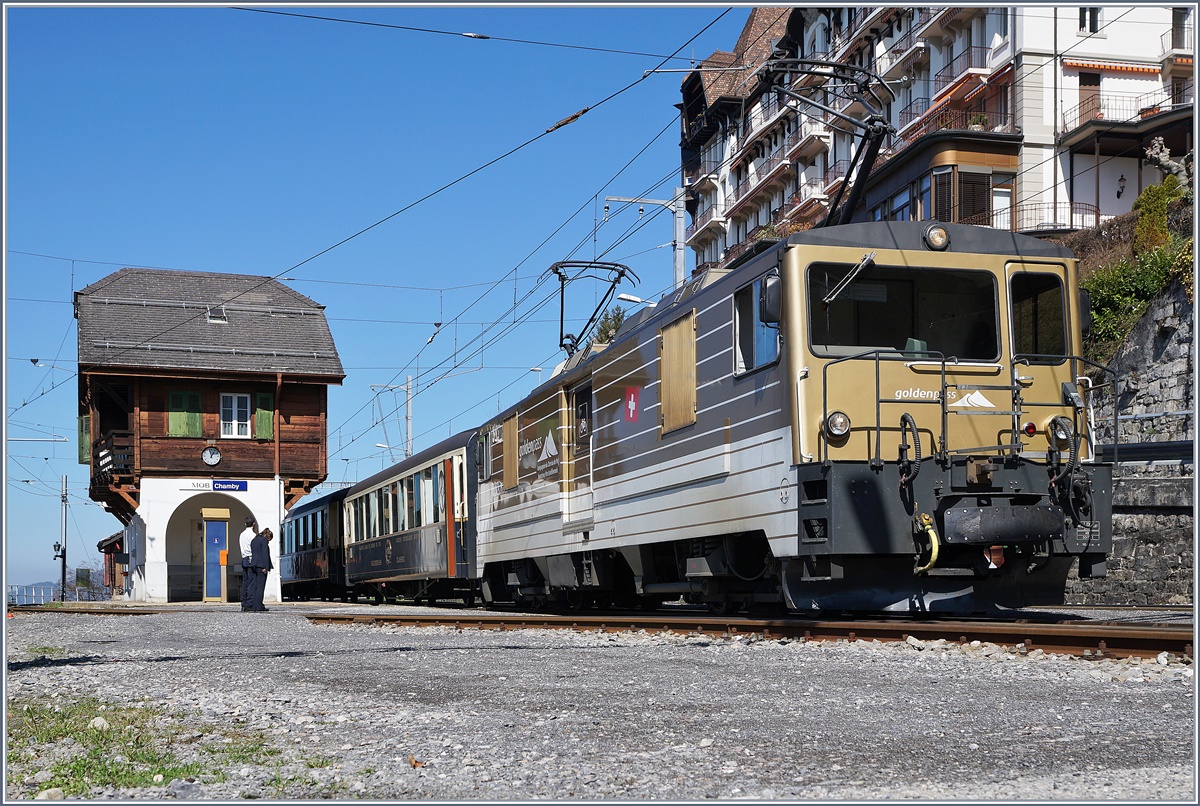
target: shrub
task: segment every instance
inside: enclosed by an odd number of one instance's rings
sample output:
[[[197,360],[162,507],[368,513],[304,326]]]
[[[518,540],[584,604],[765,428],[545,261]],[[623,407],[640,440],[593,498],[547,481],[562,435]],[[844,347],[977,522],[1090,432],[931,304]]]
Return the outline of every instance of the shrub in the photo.
[[[1134,235],[1133,247],[1136,254],[1147,253],[1166,245],[1170,239],[1167,219],[1168,205],[1183,196],[1178,178],[1173,175],[1167,175],[1162,183],[1147,187],[1132,206],[1138,214]]]

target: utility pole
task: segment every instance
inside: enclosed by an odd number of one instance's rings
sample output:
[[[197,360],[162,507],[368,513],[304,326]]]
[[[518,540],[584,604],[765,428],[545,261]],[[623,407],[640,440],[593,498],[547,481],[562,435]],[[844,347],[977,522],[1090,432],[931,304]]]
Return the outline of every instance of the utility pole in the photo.
[[[407,374],[405,383],[406,403],[406,458],[411,457],[413,453],[412,418],[413,418],[412,407],[412,395],[413,377]]]
[[[686,279],[685,260],[686,239],[685,216],[686,188],[676,187],[673,200],[663,200],[606,196],[605,214],[609,211],[607,202],[613,201],[627,203],[650,204],[657,204],[673,210],[674,216],[674,239],[673,243],[674,263],[674,290],[682,287]]]
[[[62,478],[61,505],[61,542],[54,545],[55,559],[61,558],[60,602],[65,602],[65,595],[67,568],[67,508],[68,504],[67,485],[67,477],[65,474]]]

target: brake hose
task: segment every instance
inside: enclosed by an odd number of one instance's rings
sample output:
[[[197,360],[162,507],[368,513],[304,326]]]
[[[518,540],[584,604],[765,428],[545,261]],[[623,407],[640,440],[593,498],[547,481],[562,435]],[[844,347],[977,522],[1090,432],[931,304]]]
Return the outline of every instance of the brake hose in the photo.
[[[1070,442],[1070,447],[1067,464],[1063,470],[1052,478],[1049,484],[1051,490],[1063,479],[1075,470],[1078,457],[1078,444],[1072,423],[1068,418],[1061,416],[1054,417],[1050,424],[1050,428],[1052,435],[1058,422],[1062,424]]]
[[[922,457],[918,430],[914,419],[910,413],[906,412],[901,415],[900,423],[902,443],[899,448],[901,455],[901,461],[908,464],[912,469],[911,475],[902,470],[900,481],[900,488],[902,489],[914,480],[920,473]],[[907,459],[908,444],[907,439],[907,434],[909,427],[911,429],[915,454],[915,461],[909,463]]]

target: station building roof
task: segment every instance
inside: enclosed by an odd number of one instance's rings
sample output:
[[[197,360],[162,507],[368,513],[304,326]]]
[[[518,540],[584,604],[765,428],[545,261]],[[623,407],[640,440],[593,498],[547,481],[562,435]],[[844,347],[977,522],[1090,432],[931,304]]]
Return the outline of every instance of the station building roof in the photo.
[[[126,267],[74,293],[75,316],[78,320],[78,358],[82,372],[105,366],[187,372],[204,371],[314,376],[330,383],[339,383],[346,377],[322,305],[269,277],[249,275]]]

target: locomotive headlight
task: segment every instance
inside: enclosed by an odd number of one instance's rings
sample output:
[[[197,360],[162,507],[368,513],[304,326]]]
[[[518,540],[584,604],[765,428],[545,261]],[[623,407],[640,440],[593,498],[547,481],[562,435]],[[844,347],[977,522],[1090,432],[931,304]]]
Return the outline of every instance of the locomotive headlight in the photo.
[[[949,244],[949,234],[945,227],[935,223],[926,229],[923,236],[926,244],[930,249],[941,251],[946,249]]]
[[[1046,432],[1048,440],[1057,447],[1063,449],[1069,447],[1073,436],[1073,427],[1071,422],[1067,417],[1057,416],[1050,419],[1046,427]]]
[[[835,439],[843,437],[847,434],[850,429],[850,419],[846,414],[839,411],[834,411],[829,414],[825,422],[825,429],[829,437]]]

